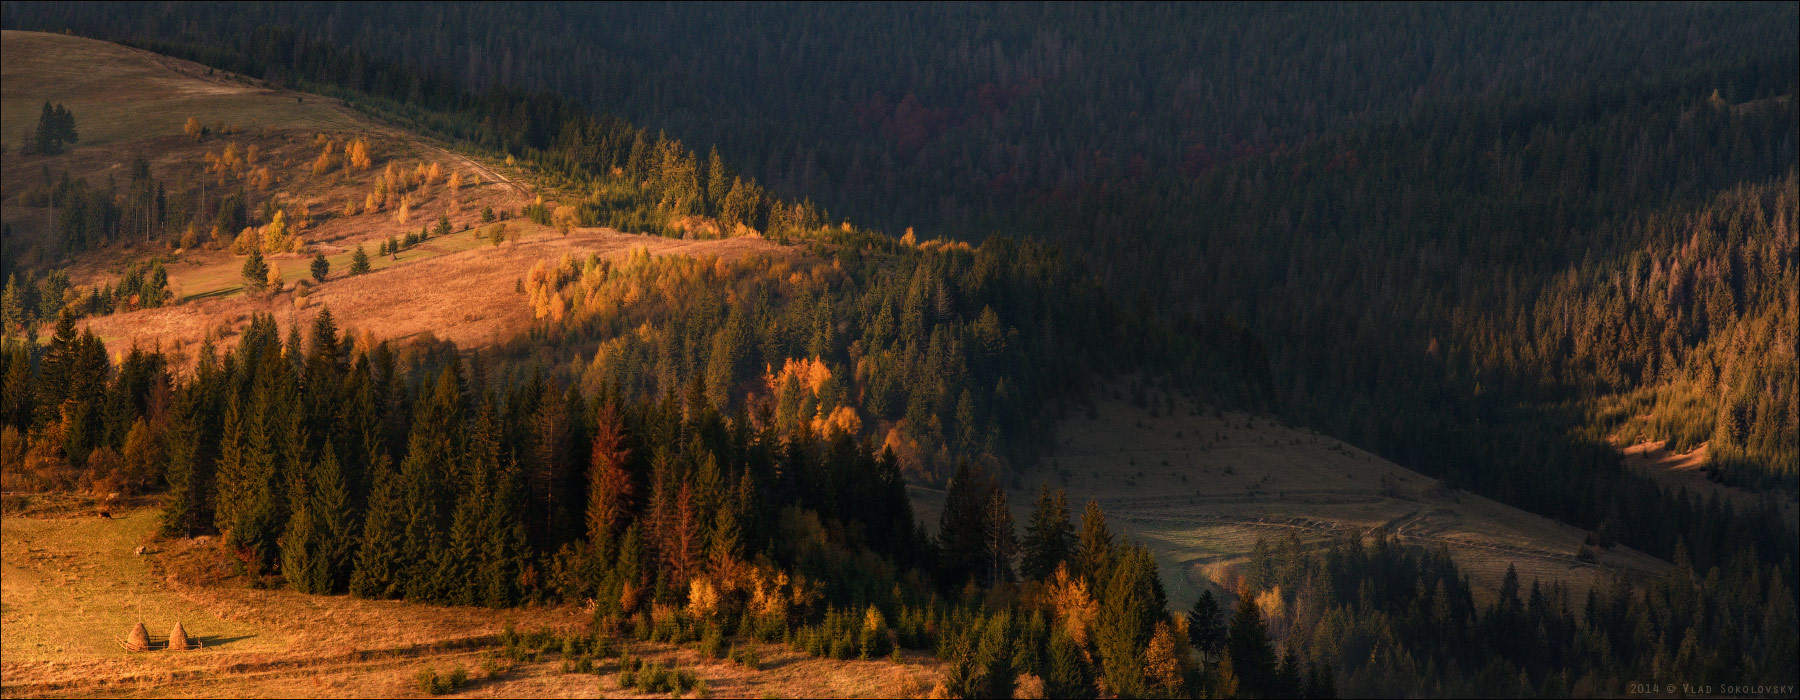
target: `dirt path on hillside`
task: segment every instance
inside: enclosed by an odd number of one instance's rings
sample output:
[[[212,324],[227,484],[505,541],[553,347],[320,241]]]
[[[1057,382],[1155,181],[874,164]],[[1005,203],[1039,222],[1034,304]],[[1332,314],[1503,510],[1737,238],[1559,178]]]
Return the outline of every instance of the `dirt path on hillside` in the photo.
[[[468,157],[430,144],[423,144],[432,149],[443,153],[450,159],[477,172],[489,181],[509,188],[522,197],[529,197],[529,192],[522,185]]]

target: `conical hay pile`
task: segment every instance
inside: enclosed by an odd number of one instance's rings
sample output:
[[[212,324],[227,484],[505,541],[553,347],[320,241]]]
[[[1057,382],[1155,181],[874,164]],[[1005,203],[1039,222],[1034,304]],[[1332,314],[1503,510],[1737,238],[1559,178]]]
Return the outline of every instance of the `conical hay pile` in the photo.
[[[168,643],[168,648],[172,650],[187,650],[193,647],[181,623],[177,622],[169,636]]]
[[[149,651],[151,648],[151,642],[145,626],[141,621],[134,626],[124,644],[127,649],[131,651]]]

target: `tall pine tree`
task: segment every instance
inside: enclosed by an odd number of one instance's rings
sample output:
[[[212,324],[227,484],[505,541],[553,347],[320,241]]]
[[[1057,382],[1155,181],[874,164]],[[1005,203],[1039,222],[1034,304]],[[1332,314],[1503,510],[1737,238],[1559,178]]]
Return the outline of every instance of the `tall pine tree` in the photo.
[[[1058,565],[1073,559],[1076,553],[1076,537],[1069,510],[1065,491],[1058,489],[1053,493],[1047,484],[1040,489],[1022,547],[1021,576],[1031,580],[1042,580],[1053,574]]]

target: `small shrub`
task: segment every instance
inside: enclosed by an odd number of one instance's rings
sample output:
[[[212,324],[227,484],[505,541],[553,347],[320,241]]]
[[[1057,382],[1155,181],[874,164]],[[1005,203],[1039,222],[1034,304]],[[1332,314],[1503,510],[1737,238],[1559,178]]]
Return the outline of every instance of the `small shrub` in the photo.
[[[741,647],[733,645],[728,655],[731,661],[753,671],[760,670],[760,656],[756,649],[748,646]]]
[[[626,655],[621,657],[619,665],[619,674],[618,681],[621,688],[632,688],[638,685],[638,673],[642,664],[641,660]]]
[[[669,669],[657,662],[650,662],[637,671],[637,686],[643,693],[657,693],[668,692],[674,689],[674,678]]]
[[[428,665],[417,673],[415,677],[417,686],[420,691],[432,695],[439,695],[446,694],[467,685],[469,681],[469,676],[466,669],[458,665],[449,675],[439,675],[434,667]]]
[[[779,615],[766,615],[761,617],[756,621],[755,636],[758,641],[769,643],[785,640],[789,635],[789,630],[786,619]]]
[[[568,673],[589,674],[594,673],[595,668],[592,659],[584,656],[575,659],[565,658],[562,662],[562,673]]]
[[[441,694],[447,691],[447,683],[440,683],[440,678],[433,667],[428,666],[419,671],[415,676],[417,688],[422,692],[433,695]]]
[[[511,671],[513,667],[511,663],[504,661],[500,658],[493,658],[491,657],[483,660],[482,667],[483,678],[492,679],[500,678]]]
[[[703,658],[717,659],[722,658],[723,634],[716,625],[708,625],[702,634],[698,646],[698,651]]]

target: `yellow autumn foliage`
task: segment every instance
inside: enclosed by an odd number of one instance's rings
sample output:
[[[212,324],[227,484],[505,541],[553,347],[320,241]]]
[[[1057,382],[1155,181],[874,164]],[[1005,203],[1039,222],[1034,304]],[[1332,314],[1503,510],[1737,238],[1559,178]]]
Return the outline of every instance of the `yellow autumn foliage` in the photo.
[[[720,596],[718,590],[709,577],[705,576],[697,576],[690,580],[688,598],[688,611],[691,616],[704,618],[712,615],[719,610]]]
[[[345,149],[348,167],[360,171],[365,171],[370,169],[372,165],[367,142],[359,137],[346,144]]]
[[[337,144],[333,143],[326,146],[312,164],[312,172],[316,175],[323,175],[329,172],[336,164],[336,160],[335,153]]]
[[[1282,619],[1285,604],[1280,586],[1277,585],[1255,596],[1255,604],[1265,617],[1271,619]]]
[[[857,435],[861,430],[862,422],[856,410],[850,406],[845,405],[838,407],[827,416],[821,416],[814,419],[813,428],[815,432],[824,435],[828,435],[835,431],[840,431],[848,435]]]
[[[1070,574],[1066,563],[1062,563],[1046,586],[1046,598],[1054,609],[1066,632],[1077,644],[1085,648],[1098,614],[1099,606],[1089,591],[1085,580]]]
[[[1155,626],[1154,631],[1145,651],[1145,679],[1160,697],[1184,697],[1183,669],[1173,634],[1167,621],[1158,621]]]
[[[831,372],[819,357],[809,359],[788,358],[779,373],[775,373],[770,367],[765,370],[765,384],[771,396],[775,395],[790,377],[795,379],[801,387],[816,395],[825,382],[831,378]]]

